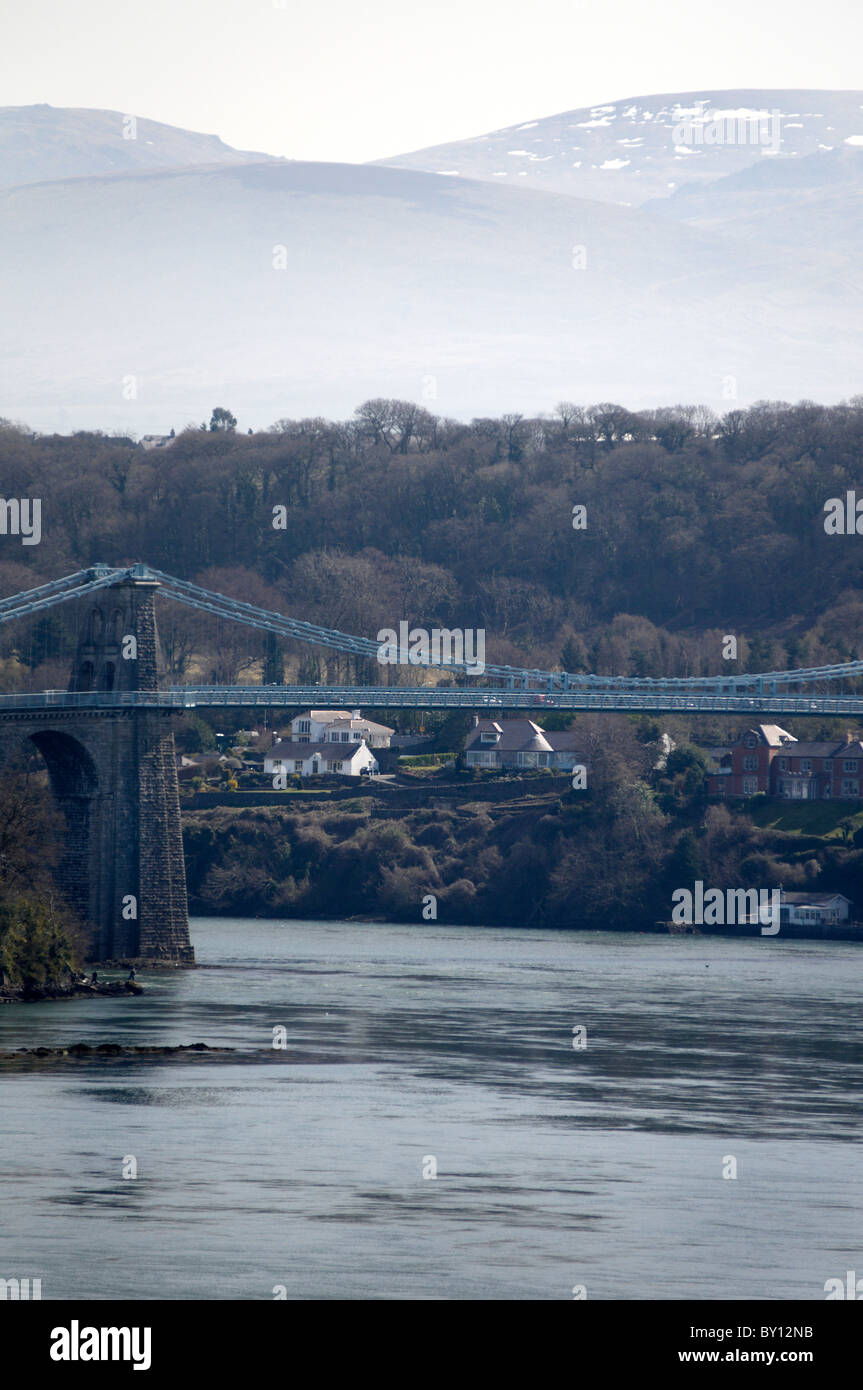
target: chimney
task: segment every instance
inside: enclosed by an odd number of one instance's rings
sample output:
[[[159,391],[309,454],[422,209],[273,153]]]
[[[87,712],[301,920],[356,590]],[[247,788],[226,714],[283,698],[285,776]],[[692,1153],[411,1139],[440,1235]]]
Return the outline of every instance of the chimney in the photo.
[[[479,721],[479,717],[476,713],[473,716],[473,726],[474,728],[478,727]]]
[[[846,746],[850,744],[854,741],[852,731],[846,729],[845,742]]]
[[[352,718],[358,720],[361,718],[361,711],[358,709],[354,709],[352,712]]]

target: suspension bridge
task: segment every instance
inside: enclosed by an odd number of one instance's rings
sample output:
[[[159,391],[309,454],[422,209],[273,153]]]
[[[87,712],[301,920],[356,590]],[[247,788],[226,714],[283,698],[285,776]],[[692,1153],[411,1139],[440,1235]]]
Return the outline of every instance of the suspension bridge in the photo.
[[[477,711],[557,709],[579,711],[726,713],[757,717],[863,715],[863,662],[757,674],[680,678],[631,678],[485,665],[480,678],[472,663],[447,658],[414,660],[411,651],[399,650],[397,666],[445,670],[451,684],[160,686],[155,595],[264,633],[378,661],[379,642],[295,619],[205,589],[142,564],[118,569],[100,564],[0,600],[0,625],[29,618],[75,600],[87,600],[68,689],[0,695],[0,762],[11,763],[27,742],[42,755],[67,828],[59,878],[66,898],[88,930],[90,957],[191,963],[173,725],[175,716],[190,709],[294,707],[465,708]]]
[[[471,708],[525,709],[543,705],[576,711],[755,713],[775,715],[863,715],[863,661],[766,673],[700,677],[632,678],[485,664],[481,676],[495,684],[480,684],[475,668],[468,662],[443,659],[413,661],[405,649],[396,664],[414,669],[434,668],[471,681],[470,685],[235,685],[120,688],[113,665],[100,682],[84,663],[70,689],[0,696],[0,711],[50,708],[179,710],[193,708],[286,707],[314,702],[318,708],[338,707],[349,701],[380,708]],[[0,624],[34,615],[65,602],[128,582],[156,585],[160,596],[263,632],[355,656],[378,660],[379,642],[298,620],[202,588],[142,564],[123,569],[99,565],[0,601]],[[854,688],[840,692],[841,682]]]

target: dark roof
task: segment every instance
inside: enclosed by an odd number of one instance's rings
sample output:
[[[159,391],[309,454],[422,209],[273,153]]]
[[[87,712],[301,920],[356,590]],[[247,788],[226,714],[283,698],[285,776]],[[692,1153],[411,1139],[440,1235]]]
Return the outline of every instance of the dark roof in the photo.
[[[572,731],[546,732],[528,718],[499,720],[481,719],[471,732],[465,746],[465,752],[480,748],[493,749],[503,752],[531,751],[548,747],[553,751],[576,751],[578,735]],[[481,735],[485,732],[499,732],[500,736],[494,744],[482,744]]]
[[[838,746],[835,742],[798,742],[786,746],[780,751],[786,756],[795,757],[824,757],[828,758],[834,756]]]
[[[567,731],[551,732],[545,731],[544,736],[554,751],[579,751],[578,734],[574,731]]]
[[[523,751],[538,752],[552,752],[551,745],[547,740],[542,732],[538,730],[527,742],[523,747]]]
[[[813,757],[834,758],[846,756],[851,758],[863,756],[863,746],[858,740],[850,744],[831,742],[797,742],[783,750],[790,757]]]
[[[392,735],[395,731],[392,727],[381,724],[373,720],[363,717],[346,719],[340,717],[331,721],[330,727],[334,728],[339,727],[339,732],[348,731],[357,728],[361,730],[364,728],[385,733]],[[347,730],[343,727],[347,725]]]

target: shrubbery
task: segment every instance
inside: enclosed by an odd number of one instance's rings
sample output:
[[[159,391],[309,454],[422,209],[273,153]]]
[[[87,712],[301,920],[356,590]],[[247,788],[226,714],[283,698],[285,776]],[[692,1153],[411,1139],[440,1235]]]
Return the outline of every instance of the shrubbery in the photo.
[[[671,892],[700,878],[715,886],[810,888],[817,891],[838,891],[860,903],[863,850],[835,840],[796,836],[755,826],[742,808],[704,804],[698,751],[682,748],[658,770],[656,744],[640,739],[631,722],[614,715],[579,720],[590,767],[589,792],[564,791],[550,806],[547,796],[532,803],[528,786],[518,803],[444,810],[427,807],[378,818],[358,801],[321,809],[314,806],[250,808],[238,816],[227,807],[197,812],[188,817],[185,832],[191,910],[241,916],[344,917],[369,915],[419,921],[424,894],[438,897],[438,921],[540,927],[629,928],[670,916]]]
[[[69,924],[61,925],[48,905],[24,896],[0,901],[0,982],[29,991],[43,986],[68,983],[69,969],[77,969],[80,962],[79,942]]]

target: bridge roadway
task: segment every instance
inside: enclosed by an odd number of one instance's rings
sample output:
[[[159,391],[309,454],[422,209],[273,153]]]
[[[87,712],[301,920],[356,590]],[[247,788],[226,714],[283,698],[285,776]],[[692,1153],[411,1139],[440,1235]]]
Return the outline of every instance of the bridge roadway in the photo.
[[[775,692],[752,695],[733,694],[696,690],[683,694],[668,690],[621,689],[557,691],[549,694],[527,690],[504,690],[475,687],[337,686],[238,686],[175,687],[152,692],[140,691],[80,692],[54,691],[0,696],[0,718],[47,710],[105,710],[138,709],[169,712],[200,708],[397,708],[541,711],[550,709],[631,713],[673,712],[743,714],[766,717],[830,715],[856,717],[863,715],[863,694],[838,696]]]

